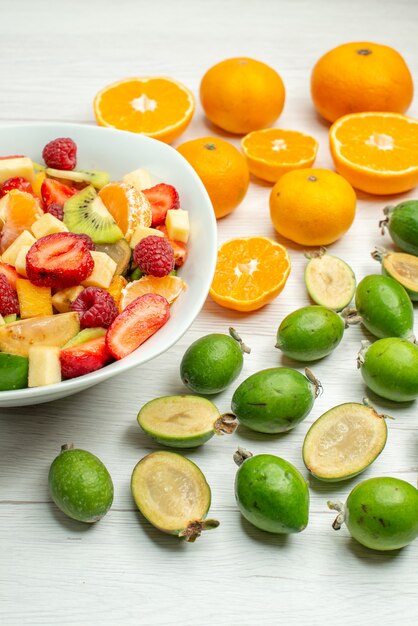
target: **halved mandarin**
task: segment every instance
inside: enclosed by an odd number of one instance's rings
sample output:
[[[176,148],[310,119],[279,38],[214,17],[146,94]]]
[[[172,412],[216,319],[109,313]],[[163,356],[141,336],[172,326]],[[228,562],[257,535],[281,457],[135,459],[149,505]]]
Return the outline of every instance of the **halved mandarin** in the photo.
[[[242,149],[247,159],[250,172],[263,180],[274,183],[285,173],[294,169],[311,167],[315,160],[318,148],[318,142],[312,137],[300,132],[275,128],[254,131],[245,136],[241,141]]]
[[[170,275],[161,278],[148,275],[129,283],[122,289],[119,307],[121,311],[137,298],[147,293],[153,293],[163,296],[171,304],[180,294],[186,287],[186,282],[179,277]]]
[[[30,229],[34,222],[44,214],[41,208],[38,200],[34,198],[31,194],[17,190],[12,190],[4,197],[8,199],[1,201],[5,203],[4,210],[4,225],[1,233],[0,248],[0,253],[4,252],[23,231]]]
[[[395,194],[410,190],[418,184],[418,120],[400,114],[383,112],[367,112],[347,115],[340,118],[331,126],[329,135],[331,152],[337,171],[342,175],[355,187],[363,191],[376,195]]]
[[[257,310],[277,297],[283,289],[289,276],[291,266],[288,252],[284,246],[266,237],[252,237],[230,240],[219,247],[215,274],[210,290],[210,294],[215,301],[223,307],[239,311],[246,312]]]
[[[170,78],[157,76],[155,77],[136,77],[124,79],[109,85],[96,94],[94,101],[94,112],[99,125],[112,127],[128,131],[145,134],[168,143],[173,142],[188,126],[192,118],[195,106],[194,96],[185,86]]]
[[[103,187],[99,192],[99,196],[115,220],[122,231],[126,239],[129,241],[135,229],[139,226],[150,227],[152,220],[152,213],[149,201],[143,193],[138,190],[132,185],[120,182],[111,182]]]

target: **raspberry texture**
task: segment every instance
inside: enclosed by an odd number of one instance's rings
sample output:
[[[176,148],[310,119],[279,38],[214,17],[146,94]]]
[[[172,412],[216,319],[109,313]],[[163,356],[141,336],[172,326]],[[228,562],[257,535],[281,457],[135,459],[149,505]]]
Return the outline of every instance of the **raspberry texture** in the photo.
[[[75,234],[77,233],[72,233],[74,236],[78,238],[85,243],[85,244],[90,251],[95,251],[96,247],[90,236],[86,234],[81,233]]]
[[[70,138],[57,138],[46,145],[43,150],[42,155],[47,166],[51,168],[65,170],[72,170],[76,167],[77,147],[74,141]]]
[[[136,246],[133,254],[134,260],[140,270],[147,274],[157,277],[163,277],[169,274],[174,268],[174,252],[172,247],[166,239],[158,236],[148,236],[141,240]]]
[[[49,213],[58,219],[62,221],[63,221],[64,215],[64,210],[62,206],[60,204],[53,202],[47,208],[46,212]]]
[[[4,274],[0,273],[0,314],[3,316],[14,314],[19,314],[19,303],[16,291],[12,287]]]
[[[71,309],[79,314],[80,320],[80,327],[85,328],[102,327],[106,328],[110,326],[114,320],[118,315],[118,310],[115,302],[112,296],[106,291],[102,289],[94,287],[86,287],[71,305]]]
[[[0,187],[0,197],[4,196],[7,193],[12,190],[18,190],[29,193],[33,195],[33,190],[30,182],[22,177],[12,177],[3,182]]]

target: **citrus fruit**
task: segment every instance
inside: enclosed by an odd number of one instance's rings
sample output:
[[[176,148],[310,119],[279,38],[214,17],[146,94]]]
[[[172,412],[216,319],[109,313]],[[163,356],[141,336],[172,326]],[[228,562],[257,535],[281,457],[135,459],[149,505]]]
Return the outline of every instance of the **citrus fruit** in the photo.
[[[153,293],[162,296],[171,304],[186,287],[186,283],[180,277],[176,276],[168,275],[162,278],[146,275],[135,281],[129,282],[122,290],[119,305],[120,310],[124,309],[137,298],[148,293]]]
[[[124,79],[108,85],[96,94],[94,101],[94,111],[96,119],[99,125],[117,128],[123,130],[144,134],[171,144],[187,127],[191,120],[195,106],[193,94],[182,84],[170,78],[157,76],[154,77],[137,77]]]
[[[120,182],[111,182],[103,187],[99,192],[99,196],[108,210],[115,220],[128,242],[137,226],[150,227],[152,220],[152,214],[150,204],[145,195],[133,186]]]
[[[311,93],[314,104],[319,114],[332,123],[340,117],[349,113],[371,111],[384,111],[404,113],[411,103],[413,95],[413,83],[411,74],[402,56],[391,47],[369,42],[351,42],[340,45],[323,55],[314,66],[311,77]]]
[[[34,222],[44,214],[37,200],[31,194],[17,190],[12,190],[7,195],[7,201],[4,214],[5,218],[5,223],[1,232],[0,251],[2,254],[24,230],[29,230]]]
[[[216,137],[209,136],[187,141],[176,148],[192,166],[200,177],[209,195],[217,218],[221,218],[232,212],[242,201],[247,191],[249,183],[249,170],[244,156],[230,143]]]
[[[287,250],[280,244],[266,237],[251,237],[231,240],[221,245],[218,251],[217,263],[214,278],[210,289],[210,293],[215,302],[227,308],[245,312],[249,312],[260,308],[277,297],[284,287],[290,272],[290,260]]]
[[[366,192],[378,195],[402,193],[418,185],[418,120],[396,113],[372,113],[360,113],[344,116],[331,126],[329,135],[331,152],[337,171],[342,175],[355,187]]]
[[[254,131],[245,136],[241,141],[241,145],[247,160],[250,172],[254,175],[268,182],[275,182],[286,172],[296,169],[311,167],[315,160],[318,148],[318,144],[315,139],[300,132],[273,128]]]
[[[339,239],[350,227],[355,217],[356,195],[350,184],[341,176],[327,169],[308,168],[289,172],[283,175],[273,188],[270,195],[270,214],[274,227],[279,234],[301,245],[310,246],[327,245]]]
[[[276,71],[264,63],[250,58],[243,57],[226,59],[210,68],[203,76],[200,87],[200,99],[206,115],[210,121],[224,130],[232,133],[243,134],[269,126],[278,118],[282,111],[285,99],[285,89],[282,79]]]

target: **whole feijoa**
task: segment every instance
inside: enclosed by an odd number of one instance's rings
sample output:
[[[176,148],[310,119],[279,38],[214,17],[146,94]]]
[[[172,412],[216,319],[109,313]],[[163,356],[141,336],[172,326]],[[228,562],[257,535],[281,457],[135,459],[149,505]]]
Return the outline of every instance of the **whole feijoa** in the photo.
[[[319,305],[314,305],[301,308],[293,312],[284,318],[278,329],[276,346],[287,356],[297,361],[312,361],[320,359],[328,355],[339,345],[344,333],[344,323],[342,319],[335,311]]]
[[[309,370],[305,370],[306,376],[291,368],[279,367],[260,371],[245,379],[234,392],[231,405],[232,411],[240,423],[255,431],[266,433],[276,433],[285,432],[292,429],[308,415],[321,388],[320,384]]]
[[[385,219],[380,222],[383,233],[386,227],[394,243],[403,251],[418,256],[418,200],[411,199],[400,203],[395,206],[389,206],[384,209]]]
[[[400,549],[413,541],[418,537],[418,489],[406,481],[390,477],[377,477],[363,481],[354,488],[349,495],[345,505],[339,502],[328,501],[329,508],[340,511],[333,525],[334,530],[339,530],[342,524],[345,523],[352,537],[360,543],[370,549],[387,551]]]
[[[218,393],[227,388],[239,375],[243,366],[243,353],[251,351],[244,344],[235,330],[231,328],[230,335],[222,334],[210,334],[200,338],[190,345],[183,356],[180,367],[180,374],[183,382],[189,389],[195,393],[207,395]]]
[[[113,484],[110,474],[98,457],[85,450],[73,448],[72,444],[62,445],[61,452],[54,460],[50,467],[48,480],[51,497],[60,510],[68,516],[82,522],[91,523],[99,521],[109,510],[113,501]]]
[[[271,533],[280,534],[298,533],[304,530],[308,524],[309,510],[309,493],[307,484],[301,473],[289,462],[279,457],[269,454],[260,454],[255,456],[240,447],[234,456],[235,461],[239,466],[235,480],[235,494],[237,503],[241,513],[250,523],[260,529]]]

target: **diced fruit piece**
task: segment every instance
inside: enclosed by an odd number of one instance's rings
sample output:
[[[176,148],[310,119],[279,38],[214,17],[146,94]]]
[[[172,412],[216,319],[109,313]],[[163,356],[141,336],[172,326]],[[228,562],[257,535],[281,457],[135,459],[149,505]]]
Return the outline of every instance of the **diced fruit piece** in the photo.
[[[19,313],[19,304],[16,292],[4,274],[0,274],[0,315],[5,316],[12,314]]]
[[[42,152],[42,156],[46,164],[50,168],[56,168],[64,170],[72,170],[76,167],[77,157],[77,147],[75,143],[72,139],[67,137],[68,138],[57,138],[46,144]]]
[[[175,210],[168,210],[165,224],[166,223],[169,239],[179,241],[183,243],[187,243],[189,237],[190,229],[188,213],[187,211],[180,209]]]
[[[152,216],[151,209],[149,201],[143,193],[137,190],[134,186],[118,182],[112,182],[99,191],[99,196],[109,212],[116,221],[127,240],[129,241],[135,228],[140,225],[147,227],[151,226]]]
[[[127,184],[132,185],[139,191],[152,187],[152,179],[150,173],[144,169],[140,168],[127,174],[122,178],[123,182]]]
[[[108,288],[110,285],[116,270],[117,264],[109,255],[103,252],[95,251],[90,252],[93,259],[94,265],[92,273],[81,283],[86,287],[91,287]]]
[[[17,272],[20,276],[27,277],[26,268],[26,256],[30,249],[30,246],[22,246],[19,252],[15,262],[15,268]]]
[[[151,236],[158,236],[163,237],[164,233],[159,230],[155,228],[149,228],[142,226],[138,226],[133,233],[129,243],[130,246],[133,250],[139,242],[146,237]]]
[[[147,294],[133,301],[114,321],[107,332],[106,340],[109,350],[116,359],[120,359],[131,353],[156,332],[168,321],[170,315],[169,308],[169,304],[166,299],[161,296],[154,294]]]
[[[174,268],[174,253],[170,244],[165,238],[150,236],[141,240],[134,249],[133,256],[135,262],[144,273],[157,277],[162,277],[168,275]]]
[[[119,241],[113,244],[98,244],[95,249],[100,252],[103,252],[110,256],[117,264],[115,274],[124,274],[128,269],[131,260],[131,256],[132,252],[129,245],[125,239],[120,239]]]
[[[1,262],[0,260],[0,274],[4,274],[13,288],[15,288],[16,282],[18,275],[14,267],[13,266],[8,264],[9,263]]]
[[[4,195],[12,190],[17,190],[32,194],[33,196],[33,190],[32,186],[30,182],[24,178],[20,176],[16,177],[13,177],[3,182],[0,187],[0,196],[4,196]]]
[[[4,324],[7,322],[5,322],[3,317],[0,313],[0,326],[6,325]]]
[[[95,188],[100,189],[110,182],[110,177],[108,172],[91,170],[92,171],[83,170],[73,171],[56,169],[52,168],[47,168],[46,173],[49,177],[72,181],[78,183],[85,183],[93,185]]]
[[[94,260],[84,240],[69,232],[50,234],[38,240],[31,248],[27,255],[27,275],[30,281],[39,286],[50,286],[58,289],[78,285],[93,272]]]
[[[95,244],[101,244],[114,243],[123,238],[123,234],[113,217],[109,212],[101,199],[97,194],[93,186],[88,186],[67,201],[64,207],[64,223],[71,232],[78,233],[83,233],[89,235]]]
[[[182,242],[169,239],[170,244],[172,247],[174,252],[175,266],[180,268],[184,264],[187,258],[188,253],[186,244],[182,243]],[[164,234],[168,239],[168,234],[166,226],[158,226],[156,229]]]
[[[112,296],[115,302],[118,307],[121,300],[122,294],[123,289],[128,285],[128,282],[123,276],[115,274],[110,285],[107,289],[108,293]],[[142,293],[139,295],[143,295]],[[118,309],[121,310],[123,309]]]
[[[73,300],[74,302],[83,290],[83,286],[76,286],[57,291],[52,297],[52,304],[55,309],[60,313],[65,313],[71,311],[71,307]]]
[[[115,302],[111,295],[103,289],[92,287],[87,287],[71,305],[72,310],[77,312],[80,317],[80,328],[109,327],[119,313]]]
[[[34,171],[33,164],[30,158],[26,157],[8,157],[0,159],[0,184],[13,177],[21,177],[31,182],[34,180]]]
[[[53,179],[45,178],[41,186],[41,196],[46,208],[51,204],[56,203],[64,206],[65,202],[70,198],[77,193],[77,189],[73,189],[68,186]]]
[[[14,322],[17,321],[18,316],[16,315],[18,314],[11,314],[3,316],[3,319],[6,325]]]
[[[54,502],[63,513],[71,518],[82,522],[91,523],[99,521],[110,509],[113,499],[113,484],[109,473],[103,463],[95,456],[89,452],[79,449],[74,449],[73,444],[66,444],[61,447],[61,452],[55,459],[50,467],[48,479],[50,493]]]
[[[321,248],[319,252],[305,255],[309,258],[305,271],[305,282],[309,295],[316,304],[338,311],[349,305],[354,295],[356,287],[356,281],[355,276],[351,268],[341,259],[332,255],[328,254],[325,248]]]
[[[160,183],[148,189],[144,189],[143,192],[150,203],[152,214],[152,226],[156,226],[164,223],[165,221],[168,210],[173,210],[178,209],[180,205],[178,192],[173,186],[164,183]]]
[[[137,507],[148,521],[161,531],[183,538],[187,541],[194,542],[200,535],[202,531],[215,528],[220,524],[215,520],[205,520],[211,501],[211,490],[201,470],[190,460],[177,453],[164,451],[157,451],[146,456],[136,465],[133,471],[131,481],[131,491]]]
[[[51,291],[50,287],[40,287],[33,284],[30,281],[20,277],[16,282],[16,287],[19,301],[20,315],[21,319],[27,319],[32,317],[49,316],[53,315],[52,304]]]
[[[61,350],[60,357],[62,377],[67,378],[75,378],[92,372],[104,366],[112,360],[112,356],[109,351],[106,345],[106,338],[102,336],[83,343],[72,346]]]
[[[28,352],[29,360],[29,364],[28,387],[34,387],[45,386],[61,382],[61,370],[59,357],[60,351],[58,347],[42,346],[35,345],[30,347]]]
[[[67,313],[16,321],[0,328],[0,351],[23,356],[28,356],[28,351],[31,346],[53,346],[60,347],[68,341],[78,333],[80,329],[79,318],[78,314],[74,312]]]
[[[74,337],[63,346],[62,345],[62,350],[85,343],[98,338],[106,336],[106,329],[101,327],[94,327],[92,328],[86,328],[82,330]]]
[[[149,276],[144,276],[139,279],[129,283],[123,288],[119,304],[121,311],[137,298],[148,293],[152,293],[160,295],[167,299],[170,305],[175,300],[186,287],[186,283],[179,277],[170,275],[160,278]]]
[[[0,252],[4,253],[23,231],[30,229],[33,223],[43,215],[43,212],[39,205],[39,201],[30,194],[16,190],[7,193],[7,199],[5,224],[3,228],[0,243]]]
[[[36,239],[52,234],[62,232],[68,232],[67,227],[58,219],[48,212],[46,213],[32,225],[31,229]]]
[[[14,241],[7,249],[3,254],[2,259],[3,263],[15,266],[16,260],[22,248],[31,247],[37,241],[33,236],[28,230],[24,230]]]
[[[4,353],[0,353],[0,391],[12,390],[26,388],[28,384],[28,359],[25,357]]]
[[[41,199],[42,199],[41,189],[44,181],[46,179],[46,175],[44,171],[40,171],[35,174],[35,178],[32,184],[33,191],[35,195]]]

